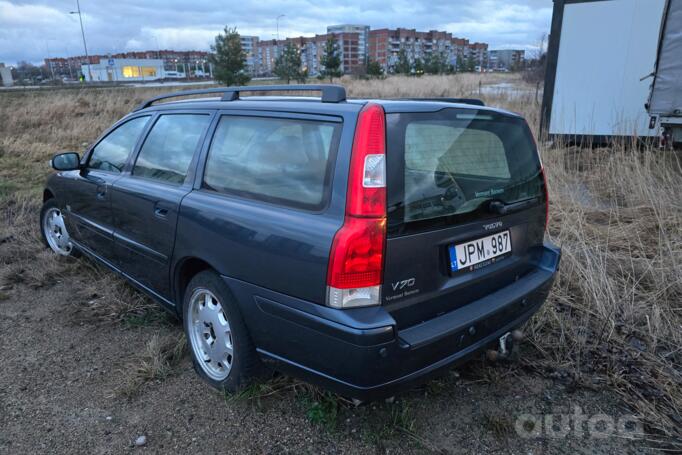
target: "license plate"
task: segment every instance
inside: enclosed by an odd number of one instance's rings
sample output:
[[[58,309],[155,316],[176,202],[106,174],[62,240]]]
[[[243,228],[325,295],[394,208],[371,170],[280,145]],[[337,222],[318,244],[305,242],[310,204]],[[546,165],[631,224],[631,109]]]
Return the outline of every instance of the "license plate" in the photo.
[[[510,231],[505,231],[464,243],[452,245],[449,248],[451,265],[451,271],[456,271],[466,269],[472,270],[489,264],[493,262],[498,258],[505,255],[511,251],[511,246]]]

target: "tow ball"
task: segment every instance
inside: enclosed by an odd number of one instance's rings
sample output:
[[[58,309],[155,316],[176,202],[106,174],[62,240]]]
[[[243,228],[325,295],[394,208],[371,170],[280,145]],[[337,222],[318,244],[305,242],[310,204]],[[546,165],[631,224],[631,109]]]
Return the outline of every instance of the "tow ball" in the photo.
[[[489,360],[494,362],[498,360],[513,358],[516,356],[518,350],[518,346],[516,342],[520,342],[524,336],[523,332],[517,329],[510,332],[507,332],[498,339],[498,350],[490,349],[486,351],[486,356]]]

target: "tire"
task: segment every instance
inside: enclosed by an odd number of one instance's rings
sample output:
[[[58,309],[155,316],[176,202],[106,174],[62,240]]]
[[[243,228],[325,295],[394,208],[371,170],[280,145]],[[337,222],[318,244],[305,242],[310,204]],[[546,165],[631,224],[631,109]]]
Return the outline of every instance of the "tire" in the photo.
[[[262,369],[261,363],[237,305],[225,283],[215,272],[207,270],[199,273],[192,278],[185,291],[183,301],[183,326],[195,370],[206,382],[216,389],[231,393],[237,392],[247,385]]]
[[[40,214],[40,229],[43,243],[55,253],[61,256],[67,256],[78,257],[80,253],[72,242],[64,224],[62,212],[55,199],[51,198],[44,202]],[[48,221],[49,217],[53,221]]]

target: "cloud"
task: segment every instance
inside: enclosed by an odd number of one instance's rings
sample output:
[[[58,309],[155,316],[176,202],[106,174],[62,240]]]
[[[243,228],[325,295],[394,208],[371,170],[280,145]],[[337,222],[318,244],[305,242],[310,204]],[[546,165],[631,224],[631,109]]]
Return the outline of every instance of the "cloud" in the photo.
[[[236,26],[241,33],[272,40],[277,34],[277,16],[285,14],[279,21],[279,37],[320,34],[325,33],[327,25],[342,23],[364,23],[374,28],[397,27],[415,28],[419,30],[447,30],[456,36],[489,43],[493,49],[516,47],[530,49],[537,45],[542,34],[548,33],[551,19],[552,0],[352,0],[283,0],[279,1],[241,0],[237,9],[235,3],[210,0],[124,0],[106,1],[80,0],[88,48],[91,54],[103,54],[131,50],[151,50],[162,48],[208,50],[215,36],[225,25]],[[76,8],[75,0],[0,0],[0,62],[13,63],[23,60],[39,63],[47,56],[81,55],[84,51],[77,15],[68,14]]]

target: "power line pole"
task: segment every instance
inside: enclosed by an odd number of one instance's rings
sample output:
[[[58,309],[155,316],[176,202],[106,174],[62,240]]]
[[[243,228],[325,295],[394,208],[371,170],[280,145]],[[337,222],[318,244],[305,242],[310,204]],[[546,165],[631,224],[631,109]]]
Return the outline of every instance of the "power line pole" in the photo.
[[[80,7],[79,0],[76,0],[77,6],[77,11],[70,12],[70,14],[78,14],[84,47],[85,54],[87,62],[88,71],[89,79],[92,83],[93,80],[91,70],[89,57],[87,47],[83,24],[81,11]]]
[[[278,42],[279,40],[279,19],[286,16],[283,14],[281,14],[276,17],[276,37]]]

